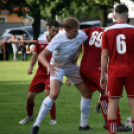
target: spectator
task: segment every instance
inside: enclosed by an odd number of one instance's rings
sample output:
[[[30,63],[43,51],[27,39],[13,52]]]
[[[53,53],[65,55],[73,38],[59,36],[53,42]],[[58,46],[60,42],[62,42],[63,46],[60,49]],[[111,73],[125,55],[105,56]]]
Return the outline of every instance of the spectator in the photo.
[[[7,43],[11,43],[12,44],[13,54],[13,61],[18,61],[18,56],[19,44],[17,39],[15,39],[15,35],[13,33],[12,38],[10,38],[7,42]]]
[[[20,41],[19,45],[21,53],[21,60],[24,61],[25,60],[26,61],[27,60],[26,47],[26,43],[24,41],[24,36],[22,35],[21,34],[20,39],[21,43]]]

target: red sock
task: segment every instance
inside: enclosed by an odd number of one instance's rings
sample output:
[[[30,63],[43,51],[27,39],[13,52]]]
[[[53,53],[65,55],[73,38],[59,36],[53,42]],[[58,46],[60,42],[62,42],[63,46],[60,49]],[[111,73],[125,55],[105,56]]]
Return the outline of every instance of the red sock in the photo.
[[[32,116],[33,115],[33,111],[34,103],[33,101],[30,101],[26,103],[26,107],[27,113],[28,116]]]
[[[116,120],[108,120],[108,126],[109,134],[116,134]]]
[[[56,120],[56,106],[55,102],[54,102],[50,111],[51,120]]]
[[[107,121],[107,117],[108,103],[108,97],[106,96],[101,96],[100,99],[100,105],[103,116],[105,121]]]
[[[134,120],[130,121],[132,122],[132,134],[134,134]]]
[[[117,112],[117,127],[120,126],[121,126],[121,120],[120,111],[118,107]]]

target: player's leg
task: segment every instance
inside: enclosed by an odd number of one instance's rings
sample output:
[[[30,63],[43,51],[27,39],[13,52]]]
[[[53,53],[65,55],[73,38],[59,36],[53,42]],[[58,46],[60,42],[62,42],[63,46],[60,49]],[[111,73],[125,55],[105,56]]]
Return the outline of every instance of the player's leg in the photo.
[[[36,96],[36,94],[43,91],[45,87],[44,83],[41,81],[44,81],[44,77],[38,76],[37,72],[33,79],[29,87],[28,92],[26,105],[27,117],[19,122],[19,124],[26,124],[28,122],[33,120],[33,115],[34,103],[34,99]]]
[[[80,91],[82,95],[81,102],[81,108],[80,106],[81,113],[81,117],[79,130],[87,130],[91,129],[88,125],[88,118],[90,110],[91,104],[91,102],[92,92],[90,92],[84,83],[78,83],[80,84],[75,84],[76,88]]]
[[[116,134],[116,112],[119,106],[119,98],[111,98],[109,97],[108,111],[107,115],[108,121],[108,126],[109,134]]]
[[[103,128],[108,129],[107,124],[107,117],[108,103],[108,98],[105,94],[105,93],[103,89],[101,91],[99,88],[99,90],[101,93],[100,97],[100,101],[99,101],[102,114],[105,122],[103,126]]]
[[[52,80],[50,83],[50,89],[51,87],[49,96],[47,96],[44,100],[42,104],[37,118],[34,124],[33,125],[33,126],[37,126],[40,127],[42,121],[48,112],[51,108],[53,104],[53,103],[56,99],[58,96],[60,90],[61,82],[58,80]]]
[[[54,102],[50,110],[50,114],[51,118],[50,124],[55,125],[53,124],[57,124],[56,117],[56,103]],[[50,92],[50,89],[45,89],[45,96],[49,96]],[[47,87],[46,85],[45,88]]]
[[[132,134],[134,134],[134,97],[128,97],[128,101],[131,112],[131,116],[132,128]]]
[[[134,81],[134,76],[128,76],[130,77],[126,77],[125,80],[125,86],[128,98],[128,101],[131,112],[131,116],[132,128],[132,134],[134,134],[134,89],[133,91],[134,84],[133,79]]]
[[[116,133],[115,132],[115,128],[116,126],[116,130],[119,131],[129,131],[129,129],[122,125],[118,126],[117,127],[117,123],[119,124],[121,122],[119,117],[117,116],[120,116],[119,109],[119,99],[122,95],[122,93],[124,82],[124,78],[122,77],[117,77],[113,78],[109,78],[108,81],[107,91],[106,93],[110,99],[109,98],[108,109],[108,128],[110,133],[113,129],[114,130],[112,134]],[[111,109],[115,110],[117,111],[110,111]],[[115,120],[116,118],[116,122],[115,124]]]
[[[80,108],[81,112],[81,117],[79,130],[86,130],[91,128],[88,126],[88,118],[90,110],[91,104],[91,102],[92,92],[90,92],[84,83],[79,83],[81,84],[77,84],[75,85],[77,89],[81,92],[82,96],[81,100],[81,104]]]
[[[58,76],[53,77],[55,76],[50,76],[50,92],[49,96],[47,96],[44,100],[42,104],[36,120],[34,124],[33,125],[32,129],[31,130],[31,134],[38,134],[38,131],[42,121],[51,108],[54,102],[58,96],[59,92],[60,92],[60,88],[61,86],[64,73],[64,70],[60,69],[62,70],[58,69],[60,70],[56,69],[58,70],[57,75]]]
[[[94,113],[99,113],[100,111],[100,97],[99,95],[99,100],[96,105],[94,109]]]
[[[80,92],[82,94],[81,103],[80,109],[81,111],[81,117],[79,130],[90,130],[91,128],[89,127],[87,121],[88,123],[88,117],[89,115],[91,102],[92,92],[90,91],[89,90],[85,84],[84,84],[79,72],[79,68],[76,69],[76,70],[72,72],[72,73],[69,77],[73,82],[76,87]],[[80,72],[82,72],[81,70]]]
[[[28,92],[26,105],[27,117],[20,121],[19,124],[25,124],[31,121],[33,121],[34,118],[33,115],[34,101],[35,95],[36,97],[37,92]]]

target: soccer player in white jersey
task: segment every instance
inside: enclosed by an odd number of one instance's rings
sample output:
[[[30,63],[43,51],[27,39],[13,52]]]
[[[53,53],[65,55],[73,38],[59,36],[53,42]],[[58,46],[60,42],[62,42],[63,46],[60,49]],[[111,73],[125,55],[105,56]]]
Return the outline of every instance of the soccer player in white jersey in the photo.
[[[71,17],[64,20],[63,24],[65,31],[56,35],[47,47],[39,54],[38,59],[44,66],[46,66],[48,74],[50,73],[50,94],[49,96],[45,98],[43,102],[37,118],[31,130],[31,134],[38,134],[38,131],[40,126],[43,119],[51,108],[52,105],[58,96],[62,82],[63,76],[66,76],[75,86],[81,93],[82,94],[81,105],[81,118],[79,130],[88,130],[92,129],[88,126],[87,121],[90,109],[90,101],[91,94],[90,92],[83,82],[79,73],[79,68],[77,64],[74,64],[74,61],[76,58],[77,53],[82,43],[83,42],[87,40],[87,36],[86,35],[83,31],[79,30],[79,21],[75,18],[71,18]],[[52,51],[52,55],[51,62],[49,63],[46,58]]]

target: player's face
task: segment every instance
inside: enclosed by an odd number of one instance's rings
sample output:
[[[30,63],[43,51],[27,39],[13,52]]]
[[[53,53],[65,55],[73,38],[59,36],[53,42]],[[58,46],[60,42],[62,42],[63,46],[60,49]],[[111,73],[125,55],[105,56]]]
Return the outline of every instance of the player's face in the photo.
[[[69,39],[76,38],[76,37],[78,33],[79,28],[72,28],[74,29],[67,30],[68,36]]]
[[[52,26],[49,30],[49,34],[51,38],[51,39],[58,33],[59,29],[59,27]]]

